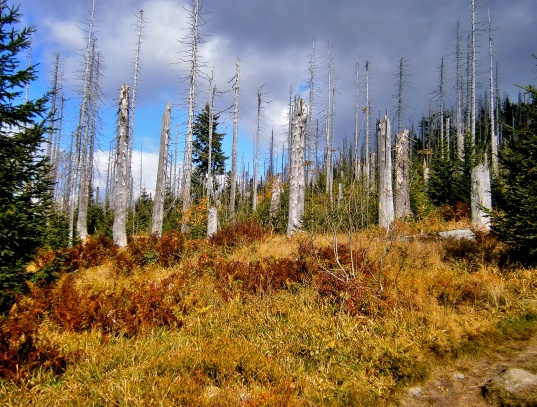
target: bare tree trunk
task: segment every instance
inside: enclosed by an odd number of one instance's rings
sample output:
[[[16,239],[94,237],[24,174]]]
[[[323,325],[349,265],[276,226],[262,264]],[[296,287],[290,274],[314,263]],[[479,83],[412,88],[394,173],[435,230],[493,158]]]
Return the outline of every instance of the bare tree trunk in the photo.
[[[151,233],[160,237],[162,233],[164,214],[164,207],[165,193],[166,177],[168,158],[168,152],[170,133],[171,109],[171,104],[169,101],[165,109],[162,120],[161,136],[160,141],[160,147],[155,194],[153,206]]]
[[[332,131],[331,127],[332,121],[332,84],[331,80],[332,74],[332,66],[333,62],[332,57],[332,47],[331,40],[329,44],[328,63],[328,73],[327,96],[326,123],[325,137],[326,149],[325,175],[326,179],[326,192],[330,197],[330,204],[333,205],[333,182],[332,159]]]
[[[261,87],[258,88],[257,99],[257,110],[256,131],[256,135],[254,145],[254,152],[253,175],[253,189],[252,210],[255,211],[257,207],[257,202],[258,198],[257,194],[258,182],[257,174],[258,172],[258,159],[259,147],[260,127],[261,105]]]
[[[183,212],[185,212],[190,208],[191,202],[191,188],[192,166],[192,149],[194,110],[195,100],[195,92],[196,76],[198,72],[200,36],[199,34],[200,12],[200,0],[194,0],[193,9],[190,14],[191,24],[190,37],[191,35],[190,52],[189,97],[188,116],[185,151],[184,174],[184,182],[182,194],[183,206]],[[188,229],[188,224],[183,220],[181,228],[184,233]]]
[[[209,208],[208,213],[207,235],[207,237],[210,237],[218,231],[218,216],[217,208],[213,206]]]
[[[235,206],[237,182],[237,154],[238,132],[239,93],[239,83],[240,65],[240,61],[237,57],[236,66],[236,73],[234,87],[235,96],[234,99],[233,130],[232,155],[232,167],[230,181],[230,216],[232,220],[234,220],[235,214]]]
[[[370,175],[371,170],[370,155],[370,116],[369,93],[369,61],[366,61],[365,65],[366,71],[366,97],[365,118],[365,138],[364,142],[365,154],[365,163],[364,172],[368,178]],[[371,180],[371,178],[368,179]]]
[[[354,174],[355,178],[359,178],[360,168],[360,163],[359,140],[359,64],[360,63],[356,62],[355,69],[356,80],[355,81],[355,123],[353,145],[353,166]]]
[[[296,98],[294,111],[292,136],[291,155],[289,210],[287,233],[288,238],[292,235],[296,229],[300,227],[300,221],[304,211],[305,185],[305,179],[304,175],[305,167],[305,144],[306,128],[308,113],[308,109],[305,103],[302,99]]]
[[[315,169],[316,159],[316,152],[315,141],[313,135],[313,111],[315,92],[315,78],[317,59],[315,45],[313,42],[312,51],[310,56],[309,77],[309,98],[308,121],[308,127],[306,140],[306,144],[308,149],[307,154],[307,169],[308,167],[307,181],[315,182],[313,175],[313,169]]]
[[[379,226],[384,227],[389,227],[394,219],[394,204],[393,197],[392,174],[391,145],[390,123],[386,113],[384,120],[377,122],[377,138],[378,160],[378,188],[379,210]]]
[[[456,57],[456,94],[456,134],[457,156],[460,161],[463,161],[464,157],[464,140],[463,125],[462,102],[463,82],[462,78],[461,65],[461,59],[460,40],[461,42],[460,33],[460,22],[458,19],[457,24],[457,34]]]
[[[492,28],[490,14],[489,10],[488,17],[489,47],[489,74],[490,96],[490,101],[489,105],[490,111],[490,120],[491,142],[491,151],[492,171],[497,174],[498,168],[498,136],[496,131],[495,110],[495,102],[493,64],[493,49]]]
[[[271,202],[270,209],[269,213],[270,217],[274,218],[278,210],[280,203],[282,188],[282,181],[281,174],[276,174],[273,178],[272,183],[272,187]]]
[[[412,215],[410,207],[410,171],[409,140],[409,130],[403,130],[396,134],[395,157],[395,219],[403,219]]]
[[[490,171],[488,165],[485,159],[485,162],[481,163],[472,169],[471,177],[472,181],[471,196],[471,203],[472,225],[476,228],[483,231],[490,231],[490,219],[484,209],[491,209],[492,206],[491,197]]]
[[[132,180],[132,154],[134,139],[135,110],[136,106],[137,86],[139,66],[140,55],[142,40],[142,33],[144,20],[143,15],[144,11],[140,10],[139,12],[137,30],[137,41],[135,57],[134,73],[133,78],[132,97],[130,102],[131,106],[129,129],[128,163],[128,168],[129,180]],[[129,197],[129,202],[134,201],[133,196]],[[139,185],[140,192],[143,185]],[[133,189],[132,186],[129,190]]]
[[[444,57],[441,58],[440,75],[440,86],[439,90],[440,104],[440,133],[441,153],[441,157],[443,160],[445,153],[445,146],[444,123],[444,102],[445,98],[444,83]]]
[[[118,127],[118,137],[116,163],[114,211],[113,234],[113,240],[121,248],[125,247],[127,243],[126,226],[129,190],[128,168],[127,164],[128,156],[128,140],[129,134],[128,130],[129,120],[129,86],[124,83],[120,89]]]

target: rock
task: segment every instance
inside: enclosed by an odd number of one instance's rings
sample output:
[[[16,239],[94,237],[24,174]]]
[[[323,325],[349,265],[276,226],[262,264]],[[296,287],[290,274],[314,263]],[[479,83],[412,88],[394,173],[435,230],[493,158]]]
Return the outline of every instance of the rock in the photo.
[[[537,407],[537,376],[525,370],[516,368],[511,368],[504,371],[497,376],[489,380],[482,388],[483,395],[490,404],[498,406],[523,407]]]
[[[422,389],[419,387],[413,387],[408,390],[409,395],[413,397],[421,397],[422,395]]]
[[[459,372],[455,372],[453,375],[453,379],[457,381],[460,381],[465,379],[465,375]]]
[[[438,236],[445,239],[450,239],[463,240],[461,239],[470,240],[475,240],[475,235],[472,231],[472,230],[468,228],[463,228],[465,229],[457,229],[440,232],[438,232]]]

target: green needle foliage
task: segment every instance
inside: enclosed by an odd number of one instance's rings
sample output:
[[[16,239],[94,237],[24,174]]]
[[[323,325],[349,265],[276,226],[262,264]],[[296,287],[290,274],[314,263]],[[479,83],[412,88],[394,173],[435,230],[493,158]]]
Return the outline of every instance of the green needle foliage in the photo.
[[[39,99],[25,101],[22,95],[26,85],[36,79],[36,70],[34,65],[21,69],[18,55],[30,46],[30,36],[35,31],[34,27],[17,28],[21,15],[16,7],[10,7],[0,0],[0,312],[5,312],[9,307],[13,292],[21,291],[26,277],[26,266],[41,243],[45,233],[51,202],[50,192],[51,188],[48,160],[43,153],[48,116],[47,103],[49,99],[48,94]]]
[[[523,106],[527,118],[518,129],[512,129],[514,137],[509,140],[505,148],[500,151],[499,156],[500,170],[493,189],[493,202],[496,209],[490,213],[492,217],[492,230],[506,243],[513,249],[514,254],[513,258],[523,263],[535,264],[537,260],[537,89],[531,86],[525,88],[533,101]]]

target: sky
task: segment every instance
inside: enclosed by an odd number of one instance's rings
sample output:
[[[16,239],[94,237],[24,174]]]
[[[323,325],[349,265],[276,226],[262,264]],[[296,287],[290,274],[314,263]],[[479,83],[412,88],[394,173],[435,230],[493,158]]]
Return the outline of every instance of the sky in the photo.
[[[220,114],[218,131],[225,134],[224,148],[230,157],[233,128],[233,82],[237,58],[240,59],[239,136],[239,163],[252,171],[253,141],[256,131],[258,89],[262,89],[262,111],[260,122],[259,176],[263,175],[272,131],[279,155],[287,136],[287,114],[290,95],[298,95],[309,101],[309,68],[313,45],[317,56],[313,116],[323,127],[328,71],[328,52],[330,42],[332,51],[332,85],[335,89],[334,110],[335,146],[341,146],[343,139],[352,140],[355,126],[356,63],[358,67],[359,108],[365,107],[365,62],[369,60],[369,89],[372,127],[377,118],[387,112],[393,118],[396,101],[399,60],[405,58],[406,84],[403,92],[405,127],[415,123],[432,108],[437,107],[441,59],[445,64],[446,106],[454,106],[456,27],[459,19],[463,39],[462,50],[466,51],[466,39],[470,24],[471,2],[467,0],[201,0],[203,25],[199,28],[205,42],[200,49],[203,73],[197,82],[196,113],[209,101],[209,84],[206,78],[213,73],[217,94],[214,107]],[[116,129],[117,101],[121,84],[126,83],[132,86],[137,35],[137,17],[142,9],[144,18],[135,112],[133,166],[136,191],[140,186],[140,167],[142,174],[142,186],[154,190],[162,114],[168,101],[172,102],[172,136],[178,131],[178,156],[182,155],[186,131],[188,87],[185,41],[189,33],[188,16],[189,0],[95,0],[95,34],[104,65],[101,87],[103,103],[100,112],[102,119],[97,157],[102,172]],[[30,62],[38,64],[38,80],[30,86],[30,97],[37,97],[50,88],[55,54],[60,55],[66,104],[62,131],[66,140],[76,125],[80,100],[81,74],[92,0],[23,0],[20,6],[23,25],[36,25]],[[502,94],[517,100],[521,85],[535,84],[537,44],[537,6],[534,0],[477,0],[478,94],[484,94],[488,88],[489,50],[487,26],[489,12],[493,29],[493,59],[498,68],[499,87]],[[360,139],[364,134],[364,115],[359,113]]]

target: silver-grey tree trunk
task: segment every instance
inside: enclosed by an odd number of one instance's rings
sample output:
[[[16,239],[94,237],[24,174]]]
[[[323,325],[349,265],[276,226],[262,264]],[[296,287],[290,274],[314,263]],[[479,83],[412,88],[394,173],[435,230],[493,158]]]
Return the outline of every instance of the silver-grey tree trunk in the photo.
[[[279,207],[281,198],[282,188],[283,190],[282,183],[282,178],[280,173],[273,176],[272,187],[271,200],[270,209],[269,213],[270,217],[275,217]]]
[[[396,134],[395,151],[395,219],[403,219],[413,214],[410,207],[410,182],[409,131],[405,129]]]
[[[208,211],[207,235],[209,237],[210,237],[217,232],[218,228],[218,215],[217,208],[213,206],[211,206]]]
[[[164,214],[164,207],[167,167],[170,132],[171,110],[171,102],[168,102],[165,109],[162,120],[159,157],[155,193],[152,215],[152,220],[151,233],[160,237],[162,233]]]
[[[377,121],[377,140],[378,162],[378,192],[379,226],[384,227],[389,227],[394,219],[394,210],[393,191],[392,174],[391,143],[390,122],[386,114],[383,120]]]
[[[113,231],[113,240],[121,248],[126,246],[127,242],[126,226],[127,214],[129,191],[128,166],[127,162],[128,158],[128,147],[129,103],[129,85],[123,84],[120,90],[119,106],[118,129],[118,137],[116,161],[115,182],[114,214]]]
[[[230,216],[233,221],[235,214],[235,206],[237,183],[237,154],[238,132],[239,97],[239,85],[240,65],[240,61],[237,57],[236,66],[236,73],[234,87],[234,103],[233,126],[232,156],[232,166],[230,180],[230,201],[229,205],[230,209]]]
[[[308,115],[308,109],[304,100],[296,97],[295,102],[292,130],[291,151],[290,150],[291,159],[290,180],[289,211],[287,233],[288,237],[292,235],[296,229],[300,228],[300,221],[304,211],[305,187],[305,149],[306,127]]]
[[[486,214],[485,209],[491,209],[492,204],[491,197],[490,171],[486,162],[483,162],[472,169],[471,178],[472,182],[471,195],[471,207],[472,223],[473,227],[483,231],[490,231],[490,219]]]

